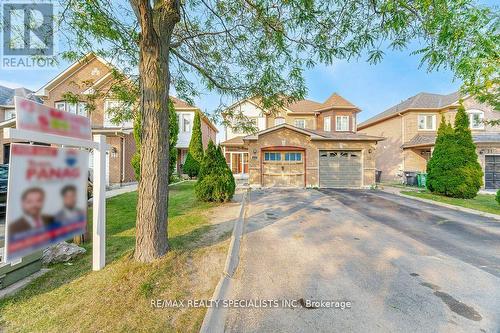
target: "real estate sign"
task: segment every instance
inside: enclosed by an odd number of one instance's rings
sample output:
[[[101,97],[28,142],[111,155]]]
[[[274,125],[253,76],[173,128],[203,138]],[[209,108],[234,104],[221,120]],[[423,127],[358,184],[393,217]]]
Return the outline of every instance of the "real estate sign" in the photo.
[[[6,219],[6,240],[5,249],[7,262],[14,260],[35,251],[85,232],[87,219],[87,200],[88,152],[82,150],[22,144],[13,143],[11,147],[10,164],[8,180],[7,210]]]
[[[70,137],[89,140],[91,139],[91,131],[90,118],[55,109],[21,97],[15,97],[16,123],[16,127],[20,129]]]

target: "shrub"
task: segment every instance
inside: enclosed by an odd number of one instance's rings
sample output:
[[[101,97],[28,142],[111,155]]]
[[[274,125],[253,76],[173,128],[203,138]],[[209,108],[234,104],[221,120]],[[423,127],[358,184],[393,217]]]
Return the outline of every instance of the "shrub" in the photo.
[[[200,165],[197,160],[194,159],[190,151],[188,151],[185,162],[183,166],[183,172],[186,174],[191,178],[195,177],[199,174]]]
[[[202,137],[201,126],[200,113],[195,111],[195,117],[194,117],[192,133],[188,150],[188,154],[183,169],[184,173],[188,174],[191,178],[198,176],[199,171],[204,155]]]
[[[467,199],[474,198],[482,185],[482,179],[483,173],[477,157],[476,150],[469,127],[469,121],[464,109],[461,105],[457,112],[454,129],[447,123],[443,117],[439,128],[435,146],[432,156],[427,166],[428,177],[427,182],[428,189],[432,192],[451,197],[463,198]]]
[[[203,201],[224,202],[231,200],[235,191],[235,180],[225,160],[220,147],[216,148],[212,141],[210,141],[200,167],[200,170],[198,180],[195,186],[195,192],[198,199]]]
[[[500,204],[500,189],[499,189],[496,194],[495,200]]]

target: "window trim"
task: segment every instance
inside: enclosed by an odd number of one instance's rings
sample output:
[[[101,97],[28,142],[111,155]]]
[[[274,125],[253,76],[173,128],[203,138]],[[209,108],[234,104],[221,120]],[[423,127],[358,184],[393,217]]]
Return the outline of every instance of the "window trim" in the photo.
[[[435,131],[437,127],[437,115],[433,113],[432,114],[428,113],[422,113],[417,115],[417,130],[420,131]],[[420,126],[420,117],[428,117],[431,116],[432,118],[432,128],[425,128],[421,129]],[[426,122],[425,120],[425,124],[426,126]]]
[[[58,101],[54,103],[54,108],[61,111],[66,111],[66,103],[67,105],[66,101]],[[63,109],[61,109],[57,106],[59,105],[62,105],[63,107]]]
[[[294,119],[294,126],[301,129],[306,129],[306,119],[304,118],[296,118],[298,119]],[[297,123],[298,122],[303,122],[303,128],[302,126],[298,126]]]
[[[336,116],[335,117],[335,126],[336,132],[348,132],[349,130],[349,118],[351,117],[344,115],[338,115]],[[346,129],[341,129],[338,125],[343,123],[339,122],[339,119],[347,119],[346,123],[347,127]]]
[[[326,132],[331,132],[331,116],[325,116],[323,120],[323,130]]]
[[[278,126],[285,123],[285,118],[283,117],[275,117],[274,122],[274,126]]]
[[[466,111],[469,121],[469,128],[472,130],[484,130],[485,128],[484,118],[485,114],[484,111],[477,109],[471,109]],[[481,115],[481,123],[479,127],[473,127],[472,117],[474,114],[478,114]]]

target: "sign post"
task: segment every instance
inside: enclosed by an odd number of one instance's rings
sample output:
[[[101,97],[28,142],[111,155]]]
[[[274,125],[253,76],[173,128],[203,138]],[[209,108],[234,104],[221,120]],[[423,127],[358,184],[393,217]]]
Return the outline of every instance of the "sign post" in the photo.
[[[109,148],[104,135],[95,135],[92,141],[91,133],[90,120],[86,117],[75,115],[68,112],[62,111],[23,98],[15,97],[17,128],[4,128],[4,138],[11,141],[34,142],[62,146],[69,148],[92,149],[94,153],[93,194],[93,270],[101,270],[105,265],[105,219],[106,209],[105,196],[106,172],[105,168],[106,152]],[[36,193],[26,200],[22,208],[17,200],[10,202],[11,208],[23,213],[27,222],[23,224],[23,230],[18,229],[19,236],[18,241],[23,244],[37,242],[39,248],[44,243],[37,240],[44,239],[72,227],[65,223],[74,224],[74,212],[71,208],[70,200],[75,191],[75,187],[67,186],[59,194],[68,193],[66,197],[67,206],[62,206],[61,215],[46,216],[42,219],[38,218],[43,209],[43,196],[37,197]],[[39,164],[43,177],[47,177],[47,172],[44,168],[53,164],[46,162]],[[46,147],[55,156],[57,151],[63,148]],[[7,237],[9,233],[9,225],[12,225],[13,221],[6,221]],[[73,167],[73,156],[64,162]],[[55,168],[49,174],[57,174],[62,170]],[[11,187],[22,185],[9,183],[9,192]],[[80,171],[87,173],[87,167],[82,167]],[[7,258],[9,262],[9,250],[6,246]],[[57,193],[51,193],[51,199],[56,197]],[[36,188],[37,192],[42,192],[43,188]],[[15,165],[10,168],[11,172],[16,169]],[[70,216],[66,219],[58,217],[60,216]],[[39,182],[40,186],[44,186],[45,182]],[[63,212],[72,214],[63,215]],[[44,223],[32,223],[40,221]],[[11,233],[16,229],[10,229]],[[49,238],[55,241],[59,239]]]
[[[105,196],[105,177],[106,141],[104,135],[94,135],[94,142],[98,143],[98,147],[94,149],[94,161],[93,184],[93,255],[92,267],[95,272],[101,269],[105,266],[105,221],[106,217]]]

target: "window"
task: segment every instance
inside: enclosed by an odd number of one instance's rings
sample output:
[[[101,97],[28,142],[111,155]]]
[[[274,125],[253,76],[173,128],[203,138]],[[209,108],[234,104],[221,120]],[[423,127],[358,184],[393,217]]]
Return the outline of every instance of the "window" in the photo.
[[[180,114],[179,115],[179,122],[180,130],[183,132],[191,132],[192,128],[192,114],[188,113],[182,113]]]
[[[285,161],[301,161],[301,159],[302,153],[296,153],[292,152],[290,153],[285,153]]]
[[[348,131],[349,129],[349,116],[336,116],[336,131]]]
[[[133,125],[132,121],[127,121],[119,123],[113,121],[113,118],[115,118],[115,113],[120,111],[118,110],[121,109],[130,108],[122,102],[117,100],[106,100],[104,106],[104,119],[103,123],[104,127],[132,127]],[[131,112],[130,110],[126,110],[122,113],[127,114]],[[86,105],[85,108],[86,111]]]
[[[294,123],[296,127],[300,128],[304,128],[306,127],[305,124],[305,120],[303,119],[295,119]]]
[[[15,110],[5,110],[4,116],[4,120],[9,120],[14,118],[15,116]]]
[[[418,129],[421,130],[435,130],[436,128],[436,115],[424,115],[420,114],[422,115],[418,115]]]
[[[78,109],[77,114],[83,116],[87,117],[87,103],[81,102],[79,102],[78,105]]]
[[[62,111],[66,111],[66,102],[56,102],[55,104],[55,108]]]
[[[274,124],[276,126],[280,125],[284,123],[285,123],[285,119],[282,117],[277,117],[276,119],[275,117]]]
[[[67,111],[73,114],[77,114],[77,104],[71,103],[67,103]]]
[[[484,112],[479,110],[468,110],[467,113],[469,117],[470,128],[473,129],[484,129],[484,121],[483,123],[484,117]]]
[[[324,131],[328,131],[327,132],[331,131],[331,118],[332,117],[328,116],[324,118]]]
[[[265,161],[280,161],[281,159],[281,153],[277,152],[266,152],[265,155]]]

